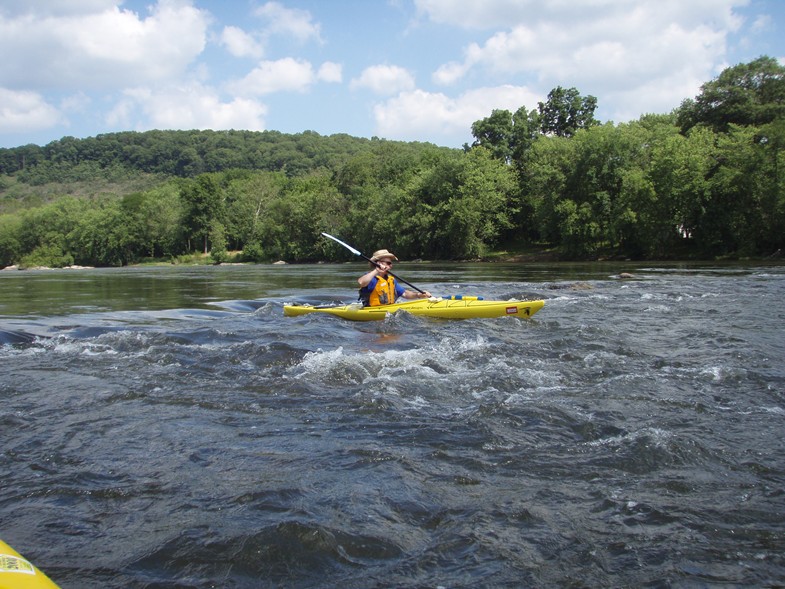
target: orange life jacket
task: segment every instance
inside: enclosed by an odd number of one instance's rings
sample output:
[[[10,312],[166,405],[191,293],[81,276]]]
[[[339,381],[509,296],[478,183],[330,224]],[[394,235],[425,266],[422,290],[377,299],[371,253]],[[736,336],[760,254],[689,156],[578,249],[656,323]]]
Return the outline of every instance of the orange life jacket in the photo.
[[[394,303],[396,299],[396,287],[395,280],[391,275],[386,278],[380,276],[376,276],[376,284],[373,290],[369,292],[365,289],[360,289],[360,295],[365,306],[376,306],[390,304]]]

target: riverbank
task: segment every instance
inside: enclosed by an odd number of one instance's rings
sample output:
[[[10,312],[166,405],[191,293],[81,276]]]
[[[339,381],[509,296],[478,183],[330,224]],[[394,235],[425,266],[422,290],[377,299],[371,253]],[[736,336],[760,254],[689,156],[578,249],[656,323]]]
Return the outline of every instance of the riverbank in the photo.
[[[623,257],[607,252],[588,258],[575,258],[567,257],[556,248],[510,248],[491,252],[477,259],[467,260],[451,260],[463,262],[516,263],[569,263],[614,262],[685,263],[768,262],[776,262],[785,260],[782,250],[778,250],[770,255],[762,257],[742,256],[724,256],[720,258],[713,258],[682,252],[676,255],[649,260]],[[128,267],[171,266],[248,265],[258,264],[269,265],[280,265],[292,263],[284,260],[265,262],[250,262],[242,261],[243,251],[232,251],[225,262],[216,264],[210,254],[199,253],[164,259],[145,259]],[[0,269],[0,271],[27,270],[53,270],[57,269],[74,270],[93,269],[94,266],[71,265],[59,268],[44,266],[26,267],[14,264]],[[415,261],[435,261],[419,259]]]
[[[0,269],[0,271],[28,270],[57,270],[61,269],[66,270],[76,270],[93,269],[95,268],[92,266],[71,265],[57,268],[46,266],[20,267],[19,265],[12,265]]]

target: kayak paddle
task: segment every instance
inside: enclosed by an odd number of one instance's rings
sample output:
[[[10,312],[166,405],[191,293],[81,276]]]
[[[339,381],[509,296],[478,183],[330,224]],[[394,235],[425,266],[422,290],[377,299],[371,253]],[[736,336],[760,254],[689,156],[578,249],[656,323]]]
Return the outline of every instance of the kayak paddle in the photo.
[[[329,234],[322,232],[322,235],[335,241],[356,255],[361,257],[374,265],[378,268],[378,264],[348,244]],[[388,274],[397,280],[411,287],[420,293],[425,295],[425,291],[408,282],[388,271]]]

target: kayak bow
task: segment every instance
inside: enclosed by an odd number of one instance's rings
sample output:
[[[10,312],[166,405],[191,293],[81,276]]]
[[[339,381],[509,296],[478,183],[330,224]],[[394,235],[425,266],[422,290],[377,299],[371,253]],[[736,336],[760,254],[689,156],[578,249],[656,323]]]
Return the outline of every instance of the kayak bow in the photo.
[[[0,589],[58,589],[57,585],[50,580],[46,575],[7,544],[0,539]]]
[[[416,315],[442,319],[494,318],[508,316],[527,318],[533,315],[543,307],[544,301],[540,300],[526,301],[516,300],[502,301],[484,300],[472,297],[464,297],[460,299],[447,299],[439,298],[421,299],[374,307],[364,307],[359,303],[340,306],[318,306],[293,304],[284,306],[284,315],[291,317],[314,313],[323,313],[354,321],[363,321],[384,320],[388,315],[403,311]]]

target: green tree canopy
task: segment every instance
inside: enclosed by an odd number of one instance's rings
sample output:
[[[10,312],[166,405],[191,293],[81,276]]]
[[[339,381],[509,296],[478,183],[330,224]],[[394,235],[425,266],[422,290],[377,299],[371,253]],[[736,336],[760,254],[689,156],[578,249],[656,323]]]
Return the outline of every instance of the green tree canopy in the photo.
[[[588,128],[599,123],[594,117],[594,113],[597,107],[597,98],[591,95],[582,97],[576,88],[565,89],[559,86],[549,92],[546,103],[538,102],[540,129],[543,134],[564,137],[572,137],[579,129]]]
[[[224,195],[218,180],[214,174],[202,174],[192,181],[186,182],[181,190],[181,197],[186,206],[184,222],[187,233],[196,243],[202,242],[204,254],[209,252],[209,237],[214,222],[222,222],[224,218]]]
[[[507,110],[501,109],[493,110],[491,116],[474,122],[471,128],[475,140],[470,147],[483,147],[489,150],[495,158],[508,163],[512,161],[520,161],[521,157],[540,133],[540,116],[536,110],[528,111],[523,105],[514,114]],[[468,146],[464,146],[464,150],[468,152]]]
[[[482,146],[489,150],[495,158],[504,161],[508,161],[512,155],[513,137],[513,116],[509,110],[495,109],[489,117],[474,122],[470,128],[475,139],[473,147]]]
[[[490,116],[474,122],[471,127],[472,134],[475,139],[471,147],[483,147],[489,150],[495,158],[506,163],[514,163],[519,168],[527,151],[538,137],[544,136],[572,137],[579,130],[600,124],[593,116],[597,106],[597,99],[592,96],[583,97],[576,88],[565,89],[559,86],[550,91],[546,103],[538,102],[538,110],[529,110],[523,105],[514,114],[504,109],[494,109]],[[469,146],[464,144],[464,151],[469,151]]]
[[[726,132],[732,124],[744,126],[749,125],[765,125],[785,115],[785,68],[777,60],[767,56],[762,56],[749,63],[743,63],[726,69],[715,79],[702,85],[700,94],[694,99],[685,100],[678,111],[678,123],[684,132],[697,125],[706,125],[718,132]]]

